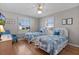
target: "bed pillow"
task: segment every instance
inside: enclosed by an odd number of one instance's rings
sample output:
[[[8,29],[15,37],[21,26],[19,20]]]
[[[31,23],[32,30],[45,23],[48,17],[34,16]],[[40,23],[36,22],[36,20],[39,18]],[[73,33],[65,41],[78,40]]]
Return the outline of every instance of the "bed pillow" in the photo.
[[[47,28],[44,27],[40,29],[40,32],[45,33],[47,33]]]
[[[54,35],[60,35],[60,32],[54,32]]]
[[[64,35],[64,31],[60,28],[56,28],[53,30],[53,34],[56,35]]]
[[[58,28],[54,28],[56,29],[53,29],[53,35],[60,35],[60,30]]]
[[[64,35],[64,31],[62,29],[60,32],[60,35]]]
[[[42,28],[41,27],[40,32],[44,32],[44,29]]]

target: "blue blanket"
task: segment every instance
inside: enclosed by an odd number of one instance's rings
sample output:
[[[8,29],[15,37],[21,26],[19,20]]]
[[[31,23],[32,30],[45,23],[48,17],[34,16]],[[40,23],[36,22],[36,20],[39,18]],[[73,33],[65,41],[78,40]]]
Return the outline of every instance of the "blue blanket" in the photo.
[[[60,36],[56,35],[44,35],[46,36],[42,36],[36,37],[38,38],[34,41],[39,42],[36,44],[38,44],[40,48],[47,52],[51,54],[53,54],[56,49],[57,51],[57,49],[59,46],[61,44],[68,39],[65,38],[67,37],[62,36],[58,35]]]
[[[28,32],[26,33],[25,34],[25,39],[26,37],[28,41],[32,41],[32,38],[43,35],[45,35],[45,33],[39,32]]]

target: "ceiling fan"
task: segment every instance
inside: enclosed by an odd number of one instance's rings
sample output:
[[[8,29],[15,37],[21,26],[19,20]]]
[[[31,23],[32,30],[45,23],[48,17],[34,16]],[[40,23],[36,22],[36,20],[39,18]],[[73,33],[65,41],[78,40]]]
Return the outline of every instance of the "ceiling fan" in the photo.
[[[39,4],[41,3],[37,4],[37,12],[38,14],[42,14],[43,10],[43,4]]]

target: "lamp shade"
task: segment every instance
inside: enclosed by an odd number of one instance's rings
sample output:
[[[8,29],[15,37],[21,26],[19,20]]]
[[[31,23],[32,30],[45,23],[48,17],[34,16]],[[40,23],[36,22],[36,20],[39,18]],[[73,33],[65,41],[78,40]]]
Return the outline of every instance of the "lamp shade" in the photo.
[[[5,32],[3,25],[0,25],[0,32]]]

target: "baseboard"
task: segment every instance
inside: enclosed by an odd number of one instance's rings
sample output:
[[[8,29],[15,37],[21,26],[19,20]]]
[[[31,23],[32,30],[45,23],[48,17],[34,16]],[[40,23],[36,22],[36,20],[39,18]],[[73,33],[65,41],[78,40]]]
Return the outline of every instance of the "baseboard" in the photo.
[[[67,43],[70,45],[75,46],[73,47],[78,47],[79,49],[79,45],[71,43]]]

